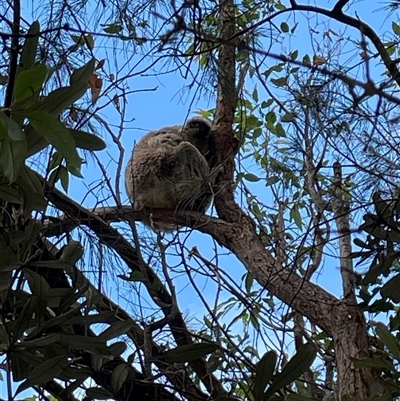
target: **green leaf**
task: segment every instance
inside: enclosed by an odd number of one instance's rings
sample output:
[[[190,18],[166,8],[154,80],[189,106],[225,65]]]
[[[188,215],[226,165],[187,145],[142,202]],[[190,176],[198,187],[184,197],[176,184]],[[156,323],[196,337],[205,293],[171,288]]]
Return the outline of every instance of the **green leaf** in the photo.
[[[33,385],[38,384],[42,384],[47,382],[55,378],[60,374],[62,370],[62,366],[66,366],[68,363],[67,359],[65,355],[61,355],[50,359],[46,361],[40,365],[34,368],[29,374],[27,378],[18,388],[16,392],[17,394]]]
[[[113,34],[121,32],[123,28],[122,27],[121,23],[117,22],[115,23],[109,24],[104,27],[103,30],[104,32],[108,33]]]
[[[73,166],[80,170],[82,160],[77,153],[75,141],[68,129],[54,116],[49,113],[42,111],[33,111],[27,115],[35,131],[44,137],[50,144],[54,146],[61,155]]]
[[[93,73],[95,66],[95,60],[93,57],[88,63],[81,67],[75,70],[72,74],[70,78],[70,85],[73,86],[79,83],[85,83],[87,86],[90,77]]]
[[[6,132],[7,136],[0,143],[0,168],[2,172],[8,179],[11,184],[18,179],[20,171],[25,162],[27,155],[27,142],[24,134],[16,123],[2,112],[0,112],[0,123],[3,129],[1,130]]]
[[[38,21],[34,21],[29,28],[26,39],[22,48],[20,60],[19,65],[18,72],[25,70],[33,69],[32,68],[35,62],[38,43],[40,31],[40,25]]]
[[[293,60],[293,61],[297,59],[299,52],[300,51],[296,50],[292,52],[291,51],[290,56],[291,60]]]
[[[92,151],[97,151],[105,149],[106,145],[104,141],[99,137],[90,133],[78,130],[70,129],[69,130],[75,140],[76,146],[80,148]]]
[[[311,59],[309,55],[307,53],[303,58],[303,60],[302,61],[305,66],[311,66],[312,62],[311,64]]]
[[[4,112],[0,111],[0,122],[3,128],[2,132],[6,134],[11,140],[16,141],[21,141],[25,140],[25,135],[16,122],[7,116]],[[1,137],[0,138],[0,139],[4,139],[6,137],[5,136]]]
[[[266,400],[274,394],[277,390],[281,389],[290,384],[294,381],[310,368],[316,356],[316,349],[314,345],[310,343],[308,343],[301,346],[297,352],[284,368],[281,373],[276,376],[272,384],[264,395],[264,399]]]
[[[104,332],[99,335],[99,339],[104,340],[102,341],[107,341],[114,338],[124,334],[133,327],[133,322],[126,320],[128,321],[118,321],[111,324],[109,328],[107,328]]]
[[[14,346],[17,348],[43,347],[54,343],[58,341],[60,337],[60,333],[54,333],[47,335],[31,340],[26,340],[19,343]]]
[[[112,356],[106,344],[103,340],[98,337],[89,337],[81,335],[71,335],[61,334],[59,342],[68,346],[75,350],[83,350],[101,356],[109,357]]]
[[[121,341],[113,343],[109,346],[109,350],[111,354],[112,354],[114,358],[119,356],[123,354],[126,350],[127,349],[127,345],[125,342]]]
[[[271,78],[271,82],[275,84],[276,86],[281,87],[286,86],[287,84],[287,77],[282,77],[280,78],[276,78],[278,79]]]
[[[376,325],[376,330],[377,334],[386,347],[387,347],[392,355],[397,359],[399,359],[400,357],[398,342],[398,341],[394,335],[389,331],[385,324],[381,322],[377,322]]]
[[[168,363],[183,363],[192,361],[203,357],[214,352],[219,348],[217,344],[211,343],[207,343],[198,343],[190,344],[179,346],[173,349],[161,354],[160,357]]]
[[[248,181],[253,182],[257,182],[261,179],[255,175],[251,173],[247,173],[243,175],[243,178]]]
[[[128,366],[128,365],[124,363],[120,363],[122,364],[117,365],[113,371],[111,375],[111,386],[115,393],[118,393],[122,386],[125,382],[128,376],[129,371]]]
[[[249,294],[251,291],[252,286],[254,282],[254,277],[251,273],[247,272],[245,276],[245,284],[246,292]]]
[[[255,102],[258,102],[259,97],[258,96],[258,91],[256,85],[253,90],[253,92],[252,96]]]
[[[14,92],[14,98],[17,102],[25,99],[33,95],[39,91],[42,87],[48,75],[48,70],[45,64],[38,64],[29,70],[23,70],[17,75],[15,83]]]
[[[262,102],[260,107],[263,109],[266,108],[270,107],[273,103],[273,99],[267,99],[269,100],[265,101]]]
[[[400,25],[399,25],[393,21],[392,24],[392,28],[393,32],[397,35],[400,35]]]
[[[79,99],[84,95],[88,88],[88,82],[77,82],[71,86],[61,87],[53,91],[39,102],[35,105],[34,110],[42,110],[50,113],[57,116],[68,107],[72,105],[75,101]]]
[[[381,295],[390,299],[394,302],[396,303],[400,303],[400,290],[399,292],[400,284],[400,274],[397,274],[384,284],[380,291]]]
[[[22,198],[20,192],[17,188],[11,186],[7,183],[0,183],[0,198],[5,201],[20,204],[22,200]]]
[[[286,22],[282,22],[280,26],[282,32],[286,33],[289,32],[289,27],[287,23]]]
[[[291,210],[290,212],[290,216],[291,220],[293,220],[298,228],[301,229],[303,228],[303,225],[300,213],[297,205],[294,205]]]
[[[277,355],[275,351],[266,352],[257,364],[255,375],[255,380],[252,389],[253,395],[255,401],[262,401],[264,392],[267,385],[271,379],[276,366],[277,359]]]

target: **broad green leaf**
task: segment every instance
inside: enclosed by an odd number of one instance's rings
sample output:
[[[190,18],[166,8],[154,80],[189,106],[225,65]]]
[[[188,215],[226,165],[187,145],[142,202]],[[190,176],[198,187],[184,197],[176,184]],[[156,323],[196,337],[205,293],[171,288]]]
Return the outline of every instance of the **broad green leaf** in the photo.
[[[14,97],[15,101],[20,101],[25,99],[38,92],[42,87],[48,75],[48,68],[43,64],[38,64],[29,70],[23,70],[17,75],[15,83],[14,92]]]
[[[40,30],[40,25],[38,21],[34,21],[29,28],[24,44],[22,48],[20,60],[19,65],[18,72],[25,70],[31,70],[35,62]]]
[[[64,166],[60,166],[59,169],[59,176],[61,184],[65,192],[68,192],[69,182],[69,176],[68,171]]]
[[[1,172],[6,176],[10,183],[14,183],[18,179],[20,171],[25,161],[27,148],[25,140],[19,141],[14,141],[8,138],[0,142],[0,168]]]
[[[257,182],[261,179],[254,174],[250,173],[245,173],[247,174],[244,174],[243,178],[248,181],[253,182]]]
[[[282,31],[282,32],[286,33],[289,32],[289,27],[287,23],[286,22],[282,22],[280,26],[280,27]]]
[[[277,355],[275,351],[266,352],[257,364],[255,374],[255,379],[254,383],[252,387],[253,396],[255,401],[262,401],[264,392],[267,385],[270,381],[274,372],[276,365],[277,359]]]
[[[295,205],[291,208],[290,215],[291,220],[293,220],[298,228],[301,229],[303,228],[303,225],[300,213],[297,205]]]
[[[34,130],[31,124],[28,124],[24,129],[25,135],[26,133],[27,143],[27,158],[39,152],[43,149],[48,146],[48,141],[35,131]]]
[[[218,345],[213,343],[195,343],[191,344],[179,346],[160,355],[160,357],[168,363],[183,363],[192,361],[203,357],[214,352],[218,349]]]
[[[128,320],[126,321],[118,321],[111,324],[109,328],[107,328],[100,336],[99,334],[99,339],[104,340],[102,341],[107,341],[114,338],[124,334],[133,327],[133,322],[132,322]]]
[[[49,113],[42,111],[33,111],[27,115],[35,131],[44,137],[50,144],[54,146],[57,150],[66,160],[66,161],[79,170],[82,161],[77,152],[75,141],[68,129],[54,116]]]
[[[250,273],[248,272],[245,276],[245,284],[246,292],[249,294],[251,291],[252,286],[254,282],[254,276]]]
[[[21,171],[21,177],[16,181],[16,185],[17,185],[20,192],[25,212],[29,214],[32,210],[40,211],[44,210],[47,206],[47,202],[42,193],[37,193],[35,189],[33,189],[32,185],[32,181],[27,178],[24,173],[23,168]]]
[[[93,57],[88,63],[81,67],[75,70],[72,74],[70,78],[70,84],[71,86],[75,86],[76,84],[80,83],[88,85],[88,83],[89,79],[93,72],[95,68],[95,60]]]
[[[83,350],[101,356],[110,357],[112,356],[106,344],[103,340],[98,337],[90,337],[78,335],[71,335],[61,334],[60,337],[59,342],[68,346],[75,350]]]
[[[4,131],[9,138],[14,141],[21,141],[25,140],[25,135],[20,128],[16,122],[7,116],[4,112],[0,111],[0,122],[4,130]],[[0,139],[4,139],[2,138],[0,137]]]
[[[277,374],[272,384],[266,392],[264,396],[264,400],[268,400],[277,390],[281,389],[290,384],[294,381],[310,368],[316,356],[316,349],[314,345],[310,343],[308,343],[301,346],[297,352],[278,375]]]
[[[62,367],[67,365],[68,363],[67,359],[65,355],[61,355],[50,359],[46,361],[40,365],[34,368],[29,374],[27,378],[17,389],[16,393],[19,393],[33,385],[38,384],[42,384],[47,382],[57,377],[62,371]]]
[[[397,274],[384,284],[380,291],[381,295],[384,297],[390,298],[393,302],[398,303],[400,303],[400,290],[399,292],[400,284],[400,274]]]
[[[392,28],[393,32],[397,35],[400,35],[400,25],[399,25],[393,21],[392,22]]]
[[[0,199],[1,199],[7,202],[15,203],[20,204],[22,200],[22,197],[18,188],[13,187],[11,186],[7,183],[0,183]]]
[[[129,371],[128,366],[128,365],[124,363],[120,363],[122,364],[117,365],[113,371],[111,375],[111,386],[115,393],[118,393],[122,386],[125,382],[128,376]]]
[[[106,145],[104,141],[99,137],[90,133],[78,130],[70,129],[69,130],[75,140],[76,146],[80,148],[85,149],[92,151],[97,151],[105,149]]]
[[[114,357],[117,357],[121,355],[125,352],[127,348],[127,344],[125,342],[121,341],[114,343],[109,346],[109,350]]]
[[[28,280],[32,293],[42,298],[45,298],[49,292],[50,291],[50,287],[48,283],[44,277],[33,271],[29,269],[24,269],[24,273]]]
[[[14,381],[20,381],[25,379],[28,375],[32,368],[32,362],[28,363],[23,357],[24,352],[11,352],[10,355],[11,359],[11,363],[13,367],[12,370],[12,376]],[[33,354],[28,353],[31,355]]]
[[[71,86],[61,87],[51,92],[48,96],[44,97],[41,101],[36,103],[33,110],[42,110],[50,113],[57,116],[68,107],[70,106],[84,95],[88,88],[88,83],[84,81],[85,82],[79,82],[79,81]]]
[[[1,132],[5,133],[6,135],[0,143],[0,168],[2,172],[8,179],[11,184],[18,179],[21,167],[24,165],[27,154],[27,143],[25,135],[21,130],[16,122],[10,118],[4,113],[0,111],[0,118]]]
[[[292,52],[291,51],[290,56],[291,60],[293,60],[293,61],[297,59],[299,52],[300,51],[296,50]]]
[[[31,340],[26,340],[19,343],[15,345],[16,348],[20,348],[41,347],[47,346],[54,343],[58,341],[60,337],[60,333],[54,333],[44,336]]]
[[[394,335],[390,332],[385,324],[381,322],[377,322],[376,325],[376,330],[377,334],[386,347],[387,347],[392,355],[397,359],[399,359],[400,357],[398,341]]]

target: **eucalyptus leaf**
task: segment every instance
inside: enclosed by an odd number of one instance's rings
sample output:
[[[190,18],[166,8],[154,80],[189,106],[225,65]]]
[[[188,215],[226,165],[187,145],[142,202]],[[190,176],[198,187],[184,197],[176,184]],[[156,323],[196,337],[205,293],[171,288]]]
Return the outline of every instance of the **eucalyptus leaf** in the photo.
[[[128,365],[124,363],[120,363],[122,364],[117,365],[113,371],[111,375],[111,386],[115,393],[119,393],[118,392],[126,381],[129,372]]]
[[[269,388],[264,395],[263,399],[267,400],[277,391],[292,383],[294,381],[309,369],[315,359],[316,355],[316,349],[314,345],[310,343],[308,343],[299,347],[297,352],[285,366],[281,372],[277,374],[272,384]]]
[[[93,73],[95,66],[96,61],[93,57],[90,61],[83,66],[75,70],[72,74],[70,78],[70,85],[73,86],[78,83],[86,83],[87,86],[90,77]]]
[[[32,69],[35,62],[38,43],[40,32],[40,25],[38,21],[34,21],[30,26],[27,33],[25,41],[22,47],[21,55],[18,70],[18,72]]]
[[[400,355],[398,341],[396,337],[390,332],[385,324],[381,322],[377,322],[376,325],[376,330],[377,334],[381,340],[388,349],[393,356],[397,359],[400,359]]]
[[[81,163],[82,161],[77,152],[74,138],[66,127],[54,116],[49,113],[42,111],[33,111],[27,115],[35,131],[44,137],[49,143],[53,145],[64,158],[73,166],[80,170]]]
[[[384,284],[380,291],[381,295],[390,299],[394,302],[396,303],[400,303],[400,290],[399,292],[400,284],[400,274],[397,274]]]
[[[55,378],[60,374],[62,370],[62,366],[66,366],[68,363],[67,359],[65,355],[61,355],[50,359],[46,361],[40,365],[34,368],[29,374],[27,378],[18,388],[16,392],[17,394],[33,385],[45,383]]]
[[[179,346],[174,349],[170,350],[166,352],[161,355],[162,359],[169,363],[183,363],[192,361],[203,357],[214,352],[218,349],[218,345],[213,343],[198,343],[190,344]]]
[[[277,359],[277,355],[275,351],[266,352],[257,364],[255,375],[255,380],[252,388],[254,400],[258,401],[262,400],[265,389],[267,385],[271,379],[276,366]]]
[[[16,78],[15,82],[14,91],[14,99],[19,102],[37,93],[42,87],[47,77],[49,72],[47,68],[44,64],[38,64],[29,70],[24,70],[20,71]]]
[[[107,341],[114,338],[124,334],[133,327],[133,322],[127,320],[125,321],[117,321],[112,323],[109,328],[108,328],[98,337],[104,341]]]
[[[106,145],[104,141],[99,137],[95,135],[83,131],[71,129],[70,128],[70,132],[75,140],[76,146],[80,148],[85,149],[92,151],[97,151],[105,149]]]

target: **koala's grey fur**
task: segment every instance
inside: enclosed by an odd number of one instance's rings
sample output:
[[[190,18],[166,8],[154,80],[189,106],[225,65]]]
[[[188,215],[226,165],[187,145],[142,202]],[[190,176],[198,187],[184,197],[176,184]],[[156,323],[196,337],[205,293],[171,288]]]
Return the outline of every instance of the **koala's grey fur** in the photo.
[[[211,139],[211,122],[199,116],[188,120],[184,126],[172,126],[149,132],[136,145],[126,168],[125,177],[126,190],[135,210],[167,209],[173,213],[180,210],[194,210],[204,213],[210,204],[212,196],[211,186],[215,180],[215,175],[211,175],[211,167],[214,153],[210,147]],[[159,231],[173,231],[176,226],[158,221],[154,222],[149,219],[145,224]]]

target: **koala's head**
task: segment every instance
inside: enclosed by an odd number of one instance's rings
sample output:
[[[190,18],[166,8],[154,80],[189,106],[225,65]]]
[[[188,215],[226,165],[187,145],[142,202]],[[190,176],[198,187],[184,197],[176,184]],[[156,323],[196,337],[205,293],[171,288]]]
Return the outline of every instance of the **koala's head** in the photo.
[[[193,145],[199,150],[202,155],[206,156],[210,151],[211,129],[212,123],[207,119],[203,117],[193,117],[186,122],[182,129],[182,137],[184,140],[189,142]]]

